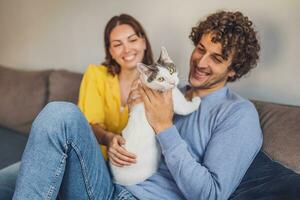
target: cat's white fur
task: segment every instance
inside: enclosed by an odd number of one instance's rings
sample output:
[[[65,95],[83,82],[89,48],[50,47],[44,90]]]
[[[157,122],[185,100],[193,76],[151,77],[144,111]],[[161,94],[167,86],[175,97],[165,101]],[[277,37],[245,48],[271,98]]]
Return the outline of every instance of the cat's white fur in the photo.
[[[161,149],[156,139],[154,131],[147,120],[143,103],[135,105],[131,108],[127,125],[122,132],[122,135],[127,143],[124,146],[127,151],[134,153],[137,157],[137,163],[129,166],[117,167],[110,163],[110,167],[113,175],[114,182],[123,185],[133,185],[141,182],[145,180],[156,172],[161,158]],[[159,66],[158,77],[164,77],[165,81],[161,82],[154,80],[149,83],[147,80],[148,76],[144,73],[147,71],[147,66],[139,62],[138,67],[140,74],[140,79],[143,84],[155,90],[166,91],[164,90],[172,89],[172,93],[174,112],[180,115],[186,115],[198,109],[201,99],[198,97],[194,97],[191,101],[187,101],[183,95],[176,86],[179,82],[177,72],[170,74],[167,69]],[[163,46],[162,48],[161,57],[166,62],[172,62]]]

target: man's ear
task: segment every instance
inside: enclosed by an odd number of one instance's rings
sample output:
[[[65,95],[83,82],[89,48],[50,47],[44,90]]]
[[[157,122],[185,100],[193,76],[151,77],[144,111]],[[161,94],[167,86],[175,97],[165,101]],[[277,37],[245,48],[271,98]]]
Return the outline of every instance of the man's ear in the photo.
[[[236,75],[236,72],[232,69],[230,68],[229,72],[228,73],[228,77],[232,77]]]

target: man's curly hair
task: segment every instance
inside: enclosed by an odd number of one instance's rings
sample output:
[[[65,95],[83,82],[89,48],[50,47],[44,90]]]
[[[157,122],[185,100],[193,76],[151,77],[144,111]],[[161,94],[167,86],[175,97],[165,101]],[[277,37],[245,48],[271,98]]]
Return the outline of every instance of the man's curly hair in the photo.
[[[222,47],[222,55],[226,60],[232,51],[233,53],[233,57],[230,69],[234,70],[236,74],[232,77],[229,77],[227,81],[229,82],[233,82],[249,72],[252,68],[256,67],[259,56],[260,45],[258,41],[256,32],[254,29],[250,20],[240,12],[231,12],[221,11],[207,17],[205,21],[200,22],[197,26],[193,27],[189,37],[193,42],[195,47],[201,39],[203,34],[209,33],[213,33],[212,42],[217,43],[221,43]]]

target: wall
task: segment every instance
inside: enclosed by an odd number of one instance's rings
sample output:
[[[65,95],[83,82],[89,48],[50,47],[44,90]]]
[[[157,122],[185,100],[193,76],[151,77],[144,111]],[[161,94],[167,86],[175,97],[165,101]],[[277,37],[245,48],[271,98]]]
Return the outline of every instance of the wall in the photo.
[[[99,63],[104,59],[103,40],[103,29],[108,19],[114,15],[124,12],[133,15],[144,25],[150,38],[156,57],[159,52],[160,46],[164,45],[179,68],[181,80],[186,81],[189,58],[192,48],[192,44],[188,38],[191,27],[197,23],[199,19],[203,18],[210,13],[220,9],[233,10],[240,10],[250,17],[254,23],[259,33],[262,48],[259,66],[248,76],[237,83],[228,85],[246,98],[277,102],[287,104],[300,105],[300,95],[298,87],[300,83],[300,66],[298,62],[300,41],[298,37],[300,26],[300,3],[296,0],[265,0],[257,1],[235,0],[220,1],[216,0],[207,1],[199,0],[182,1],[178,0],[153,0],[149,1],[135,0],[110,1],[98,0],[0,0],[0,65],[16,68],[30,69],[63,68],[83,73],[88,63]]]

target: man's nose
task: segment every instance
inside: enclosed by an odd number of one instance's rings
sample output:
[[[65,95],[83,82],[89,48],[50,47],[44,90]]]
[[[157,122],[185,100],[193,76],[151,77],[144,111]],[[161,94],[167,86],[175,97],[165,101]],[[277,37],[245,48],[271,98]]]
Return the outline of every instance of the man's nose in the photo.
[[[208,55],[204,55],[198,60],[197,67],[202,68],[207,68],[209,65],[209,59]]]

